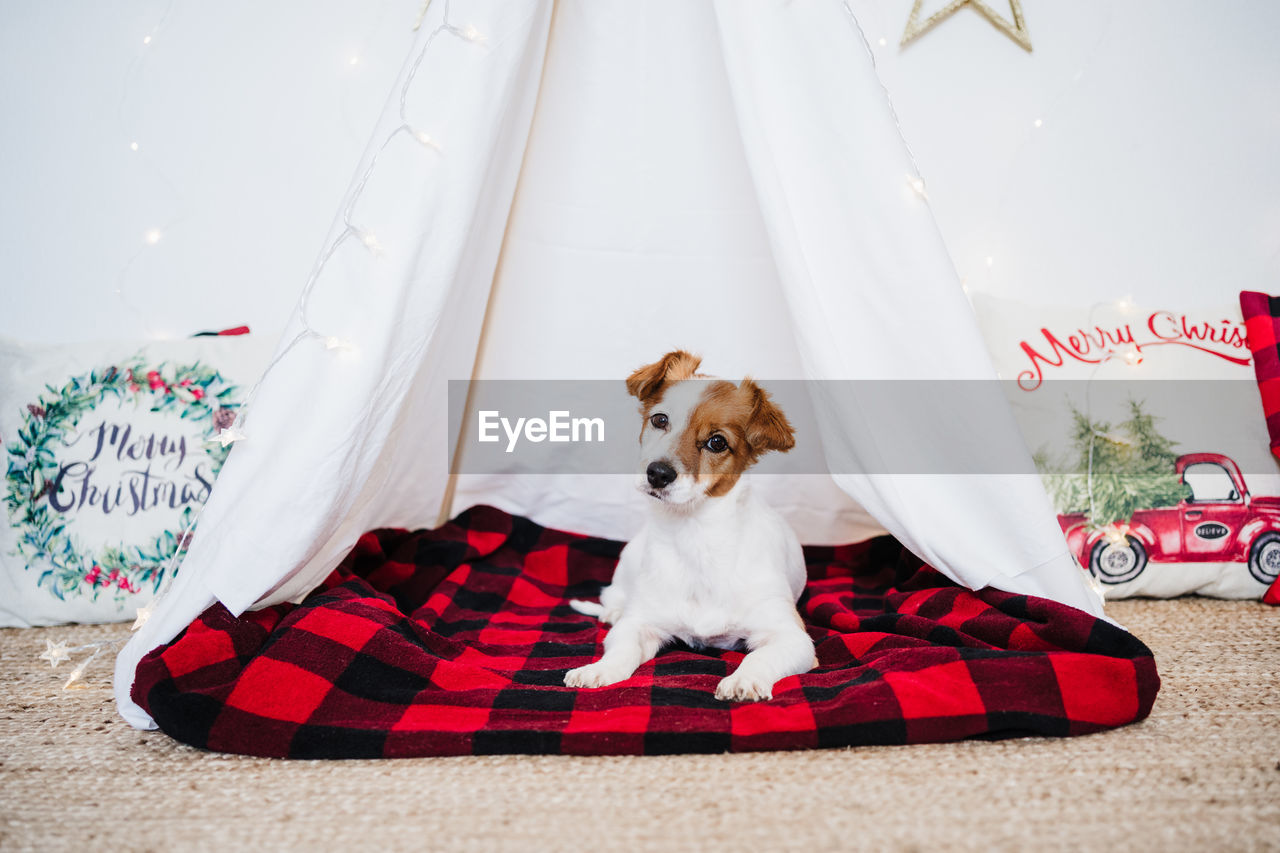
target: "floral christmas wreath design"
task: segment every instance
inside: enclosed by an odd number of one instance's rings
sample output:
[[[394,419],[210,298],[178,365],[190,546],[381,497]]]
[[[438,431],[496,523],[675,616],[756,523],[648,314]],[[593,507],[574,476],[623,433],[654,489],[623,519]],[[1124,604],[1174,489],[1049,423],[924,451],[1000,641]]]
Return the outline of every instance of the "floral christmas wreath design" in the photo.
[[[53,449],[63,444],[81,417],[112,396],[123,403],[133,401],[142,409],[159,413],[178,413],[180,418],[195,423],[205,435],[213,435],[235,421],[237,386],[228,383],[218,371],[198,363],[178,367],[165,363],[149,368],[140,355],[130,362],[70,379],[60,390],[48,385],[36,404],[29,404],[16,440],[5,446],[7,460],[5,501],[11,524],[18,537],[18,555],[26,560],[28,568],[40,567],[39,585],[61,600],[88,595],[94,600],[107,592],[121,602],[126,594],[158,590],[170,562],[190,543],[178,540],[193,514],[191,505],[182,510],[178,532],[167,530],[144,545],[107,546],[98,554],[89,554],[48,501],[59,470]],[[215,477],[230,450],[214,443],[203,446]]]

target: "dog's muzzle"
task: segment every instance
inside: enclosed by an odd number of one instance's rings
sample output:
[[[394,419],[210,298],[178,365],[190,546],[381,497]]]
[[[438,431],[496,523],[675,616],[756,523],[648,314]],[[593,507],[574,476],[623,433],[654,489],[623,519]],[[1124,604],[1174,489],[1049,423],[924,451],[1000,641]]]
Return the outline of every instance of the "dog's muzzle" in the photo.
[[[648,483],[655,489],[663,489],[676,479],[678,473],[671,465],[663,461],[656,461],[648,465],[646,472]]]

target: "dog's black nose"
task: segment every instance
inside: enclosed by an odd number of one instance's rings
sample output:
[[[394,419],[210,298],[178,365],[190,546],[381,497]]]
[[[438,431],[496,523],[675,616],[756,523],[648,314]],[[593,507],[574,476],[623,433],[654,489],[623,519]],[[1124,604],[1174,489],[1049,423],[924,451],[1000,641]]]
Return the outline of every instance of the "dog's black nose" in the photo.
[[[647,468],[646,472],[648,481],[651,486],[656,489],[664,488],[676,479],[677,473],[671,465],[662,461],[658,461],[650,464]]]

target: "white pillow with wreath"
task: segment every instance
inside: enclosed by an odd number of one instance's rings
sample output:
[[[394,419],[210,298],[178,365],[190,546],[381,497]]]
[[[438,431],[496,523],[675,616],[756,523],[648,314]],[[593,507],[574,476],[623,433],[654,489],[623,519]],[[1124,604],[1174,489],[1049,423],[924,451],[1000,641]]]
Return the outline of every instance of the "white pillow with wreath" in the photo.
[[[265,367],[275,342],[253,334],[147,343],[33,345],[0,339],[0,444],[4,448],[3,521],[0,525],[0,627],[128,620],[155,595],[181,548],[186,523],[206,500],[229,449],[207,439],[233,421],[244,396]]]

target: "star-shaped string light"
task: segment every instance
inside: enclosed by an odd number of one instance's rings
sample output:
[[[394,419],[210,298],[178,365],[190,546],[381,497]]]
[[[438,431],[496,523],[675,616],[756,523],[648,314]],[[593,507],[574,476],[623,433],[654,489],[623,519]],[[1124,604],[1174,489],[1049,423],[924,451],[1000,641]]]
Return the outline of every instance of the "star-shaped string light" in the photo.
[[[234,425],[223,429],[206,441],[206,443],[219,443],[224,448],[235,442],[247,439],[247,435],[238,429]]]
[[[66,643],[61,641],[56,643],[46,639],[46,650],[39,657],[50,662],[52,668],[56,668],[60,662],[69,661],[71,656]]]
[[[1005,34],[1028,52],[1033,50],[1023,16],[1019,0],[1008,0],[1012,14],[1012,22],[1000,16],[983,0],[952,0],[945,7],[922,21],[920,13],[925,0],[915,1],[899,46],[904,46],[928,31],[963,7],[970,6],[980,13]]]
[[[56,668],[62,661],[70,661],[73,654],[92,650],[92,654],[73,668],[62,689],[82,689],[88,686],[83,681],[83,676],[87,668],[105,651],[116,649],[125,641],[120,639],[90,643],[69,648],[66,642],[55,642],[46,639],[46,649],[39,657],[50,662],[52,668]]]
[[[154,598],[150,601],[137,609],[134,622],[131,628],[131,632],[136,632],[147,622],[155,608],[158,599]]]

